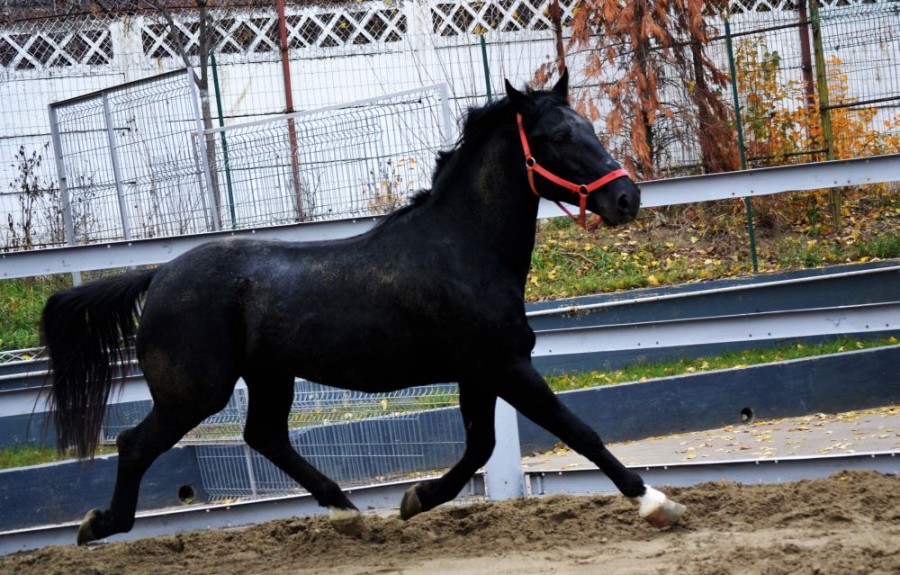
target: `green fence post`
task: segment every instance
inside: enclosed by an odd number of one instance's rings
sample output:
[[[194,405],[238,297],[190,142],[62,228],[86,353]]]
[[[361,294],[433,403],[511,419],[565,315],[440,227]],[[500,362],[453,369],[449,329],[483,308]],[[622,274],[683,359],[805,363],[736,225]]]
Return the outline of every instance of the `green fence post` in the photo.
[[[824,144],[828,160],[835,160],[837,156],[835,146],[831,118],[830,100],[827,79],[827,74],[818,4],[818,0],[809,0],[810,16],[810,22],[812,30],[817,89],[820,115]],[[829,198],[830,210],[836,231],[842,229],[841,200],[839,188],[829,188]]]
[[[233,186],[230,168],[227,143],[225,131],[223,129],[220,133],[222,143],[227,192],[232,225],[232,229],[236,229],[236,213],[233,192]],[[211,64],[213,81],[216,99],[219,127],[224,129],[224,117],[216,59],[214,53],[211,53]]]
[[[726,43],[734,104],[737,135],[741,170],[747,170],[745,146],[739,100],[736,68],[729,19],[724,17]],[[747,225],[752,263],[754,273],[758,273],[758,260],[753,219],[752,200],[745,196],[744,200],[747,217]]]
[[[483,66],[488,102],[492,102],[492,89],[490,75],[490,71],[484,34],[479,34]]]

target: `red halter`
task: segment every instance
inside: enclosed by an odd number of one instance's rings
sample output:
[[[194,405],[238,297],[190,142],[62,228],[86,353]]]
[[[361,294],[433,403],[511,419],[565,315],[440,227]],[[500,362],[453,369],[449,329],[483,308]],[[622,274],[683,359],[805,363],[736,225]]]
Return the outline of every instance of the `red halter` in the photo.
[[[558,201],[554,202],[570,217],[576,220],[581,227],[586,227],[586,204],[589,194],[599,189],[613,180],[629,176],[627,171],[620,168],[609,173],[588,184],[579,185],[564,179],[550,172],[539,164],[533,156],[524,130],[522,116],[517,113],[517,119],[518,129],[524,153],[528,178],[531,189],[536,196],[541,197],[536,188],[534,178],[535,171],[546,179],[574,193],[578,194],[580,211],[577,217]]]

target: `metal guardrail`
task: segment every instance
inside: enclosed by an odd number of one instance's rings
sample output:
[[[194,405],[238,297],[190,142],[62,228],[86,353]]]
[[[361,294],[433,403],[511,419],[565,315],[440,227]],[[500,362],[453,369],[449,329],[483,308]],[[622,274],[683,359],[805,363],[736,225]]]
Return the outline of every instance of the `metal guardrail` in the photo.
[[[683,347],[726,342],[779,340],[812,336],[870,333],[900,329],[900,301],[884,303],[785,311],[674,320],[629,324],[553,330],[539,332],[533,356],[538,357],[604,352],[615,350],[646,349],[665,347]]]
[[[0,279],[5,279],[164,263],[205,242],[226,237],[249,237],[272,238],[294,241],[311,241],[337,239],[362,233],[370,229],[379,221],[380,217],[299,224],[265,228],[227,231],[165,238],[116,242],[0,254]],[[751,170],[642,182],[642,206],[649,207],[766,195],[833,187],[900,181],[900,153],[875,157],[755,169]],[[559,209],[553,204],[542,200],[538,218],[560,217]]]
[[[872,469],[886,473],[900,473],[900,459],[895,452],[871,452],[819,457],[791,457],[756,460],[719,461],[638,466],[633,466],[650,485],[688,486],[710,481],[728,480],[746,483],[772,483],[821,478],[838,471],[850,469]],[[225,504],[193,506],[174,510],[138,514],[134,527],[130,532],[109,537],[107,541],[114,542],[193,531],[245,526],[283,518],[321,514],[323,510],[309,494],[303,494],[260,500]],[[525,481],[528,496],[582,493],[600,494],[616,492],[615,486],[598,470],[527,471]],[[0,532],[0,555],[36,549],[50,545],[72,545],[80,523],[73,523]],[[360,508],[380,510],[396,508],[406,490],[421,479],[359,487],[345,490]],[[484,474],[477,474],[459,496],[464,499],[486,494]]]

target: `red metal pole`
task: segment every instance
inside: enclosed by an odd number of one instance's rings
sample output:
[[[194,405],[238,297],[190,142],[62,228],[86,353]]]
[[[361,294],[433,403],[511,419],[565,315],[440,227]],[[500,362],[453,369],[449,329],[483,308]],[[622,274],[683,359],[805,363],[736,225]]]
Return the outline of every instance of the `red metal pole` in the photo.
[[[285,97],[285,109],[287,114],[294,112],[293,104],[287,33],[284,0],[276,0],[278,18],[279,38],[282,64],[283,82]],[[288,118],[289,141],[291,152],[292,185],[295,199],[297,215],[297,221],[304,221],[304,214],[302,200],[302,188],[300,178],[299,154],[295,122],[294,118]]]
[[[561,20],[559,2],[558,0],[553,0],[551,6],[551,19],[553,23],[556,41],[557,59],[557,64],[558,72],[561,74],[566,67],[564,45],[563,47]]]
[[[804,82],[807,105],[810,115],[814,115],[816,106],[816,89],[814,81],[812,59],[810,47],[809,27],[809,23],[806,0],[801,0],[798,5],[799,21],[799,30],[801,54],[801,66]]]

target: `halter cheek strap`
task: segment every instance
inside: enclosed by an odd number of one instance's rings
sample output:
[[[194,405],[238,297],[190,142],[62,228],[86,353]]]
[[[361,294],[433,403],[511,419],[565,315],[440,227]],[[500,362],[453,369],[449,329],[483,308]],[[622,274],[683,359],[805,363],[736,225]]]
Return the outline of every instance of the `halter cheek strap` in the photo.
[[[516,114],[518,130],[524,153],[527,174],[531,190],[536,196],[541,197],[537,190],[535,183],[535,172],[549,181],[578,195],[579,214],[577,217],[558,201],[554,202],[570,217],[576,220],[581,227],[586,227],[586,208],[588,196],[592,193],[615,179],[629,176],[628,172],[621,168],[610,172],[588,184],[576,184],[554,174],[540,165],[532,155],[524,129],[522,115]]]

